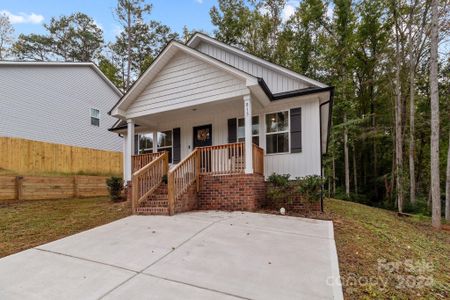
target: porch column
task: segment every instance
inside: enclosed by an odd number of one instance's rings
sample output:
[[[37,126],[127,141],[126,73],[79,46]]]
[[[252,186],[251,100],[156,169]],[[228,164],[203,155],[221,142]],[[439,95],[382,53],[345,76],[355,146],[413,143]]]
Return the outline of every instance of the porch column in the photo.
[[[157,132],[156,130],[152,132],[153,136],[153,153],[157,153]]]
[[[245,173],[248,174],[252,174],[253,172],[253,164],[252,153],[253,155],[252,146],[252,109],[251,96],[247,95],[243,97],[244,101],[244,106],[245,128]]]
[[[127,182],[132,180],[132,156],[134,153],[134,149],[135,147],[134,142],[135,128],[135,124],[133,119],[127,119],[127,129],[126,160],[126,177],[125,179]]]

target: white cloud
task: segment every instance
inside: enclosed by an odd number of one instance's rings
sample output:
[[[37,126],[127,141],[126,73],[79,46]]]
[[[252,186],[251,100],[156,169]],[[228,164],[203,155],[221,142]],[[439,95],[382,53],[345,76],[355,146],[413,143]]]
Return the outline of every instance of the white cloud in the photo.
[[[1,12],[0,10],[0,14],[3,14],[7,16],[12,24],[39,24],[44,20],[44,16],[39,14],[31,13],[25,13],[21,12],[17,14],[14,14],[6,10],[2,10]]]
[[[286,22],[289,18],[295,14],[296,9],[299,5],[299,1],[288,1],[282,11],[282,18],[283,22]]]
[[[203,0],[196,0],[194,1],[200,4],[204,3],[203,2]]]

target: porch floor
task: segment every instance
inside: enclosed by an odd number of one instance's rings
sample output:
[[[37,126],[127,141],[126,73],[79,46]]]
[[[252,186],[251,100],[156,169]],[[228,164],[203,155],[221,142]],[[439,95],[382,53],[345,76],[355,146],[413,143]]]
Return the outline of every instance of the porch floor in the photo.
[[[158,216],[133,216],[69,237],[0,259],[0,299],[139,299],[143,298],[150,299],[343,299],[340,285],[333,284],[339,274],[332,222],[243,212],[196,211],[176,215],[172,217]]]

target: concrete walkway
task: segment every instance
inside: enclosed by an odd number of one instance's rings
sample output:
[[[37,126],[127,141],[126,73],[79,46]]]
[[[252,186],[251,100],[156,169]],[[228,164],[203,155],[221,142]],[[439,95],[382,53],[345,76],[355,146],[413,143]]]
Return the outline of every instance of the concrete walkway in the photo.
[[[156,216],[133,216],[47,244],[0,259],[0,299],[342,299],[342,291],[338,281],[339,274],[332,222],[252,213],[207,211],[181,214],[172,217]]]

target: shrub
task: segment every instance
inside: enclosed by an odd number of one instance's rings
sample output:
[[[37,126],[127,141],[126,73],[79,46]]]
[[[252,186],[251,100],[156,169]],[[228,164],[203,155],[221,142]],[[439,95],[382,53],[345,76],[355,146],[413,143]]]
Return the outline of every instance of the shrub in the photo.
[[[274,186],[280,187],[284,187],[288,186],[289,182],[290,174],[285,174],[281,175],[279,174],[273,173],[268,177],[268,181]]]
[[[291,190],[289,181],[290,175],[288,174],[281,175],[273,173],[273,174],[269,176],[268,180],[269,182],[269,186],[267,190],[267,197],[270,202],[278,208],[282,207],[288,200],[290,193],[291,195]]]
[[[123,181],[121,177],[114,177],[114,176],[107,179],[106,182],[110,196],[111,200],[115,202],[118,202],[124,200],[122,199]]]
[[[321,187],[323,183],[323,180],[321,176],[315,175],[310,175],[312,176],[307,176],[300,178],[298,178],[298,190],[306,200],[312,203],[320,201],[321,197]]]

